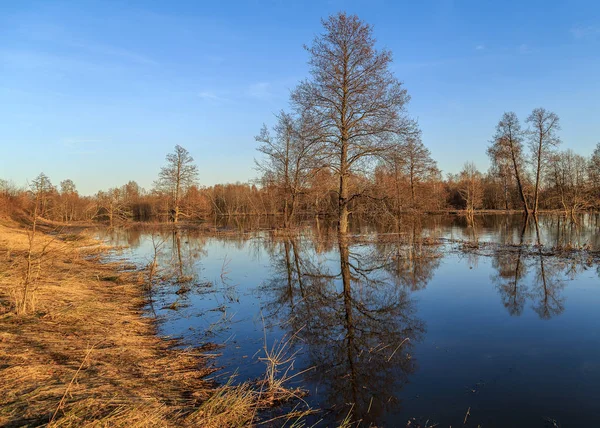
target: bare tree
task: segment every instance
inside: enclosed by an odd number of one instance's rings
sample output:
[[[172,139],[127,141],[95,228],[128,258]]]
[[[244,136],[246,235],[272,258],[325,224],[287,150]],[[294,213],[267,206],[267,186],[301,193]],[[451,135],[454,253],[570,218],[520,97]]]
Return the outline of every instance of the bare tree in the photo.
[[[306,48],[310,55],[311,80],[302,81],[292,94],[292,101],[297,111],[317,119],[321,140],[329,157],[329,166],[339,177],[338,206],[339,221],[338,228],[343,234],[348,228],[349,203],[360,194],[349,194],[348,181],[358,167],[389,151],[393,134],[404,134],[415,131],[416,125],[405,116],[405,106],[409,99],[407,92],[389,69],[392,59],[390,51],[376,49],[371,26],[361,21],[357,16],[340,13],[322,21],[325,32],[315,38],[312,45]]]
[[[577,211],[587,208],[592,204],[591,198],[587,186],[587,163],[584,157],[575,153],[570,149],[563,152],[555,154],[551,159],[551,167],[549,173],[549,181],[553,184],[566,215],[570,215],[573,220]]]
[[[55,188],[48,177],[42,172],[31,182],[30,189],[34,197],[36,205],[34,210],[39,217],[44,217],[48,214],[50,207],[50,196],[55,190]]]
[[[12,207],[14,203],[13,201],[18,192],[13,184],[7,180],[0,178],[0,213],[8,213]]]
[[[398,157],[401,162],[401,169],[403,173],[409,180],[411,195],[411,207],[417,208],[416,188],[419,183],[438,175],[439,171],[437,167],[437,163],[432,159],[430,152],[418,136],[410,136],[402,141],[398,147],[398,152],[392,157]]]
[[[181,214],[181,208],[180,204],[182,196],[186,189],[197,183],[197,179],[198,171],[193,158],[186,149],[176,144],[174,151],[166,156],[167,164],[161,170],[156,185],[157,189],[166,192],[170,197],[171,213],[171,217],[174,223],[177,223]]]
[[[528,132],[529,138],[529,145],[534,157],[535,180],[534,191],[533,212],[534,216],[538,210],[538,204],[541,175],[545,162],[553,149],[560,144],[560,138],[555,134],[560,129],[559,118],[555,113],[548,111],[543,108],[535,108],[526,121],[532,126]]]
[[[524,191],[523,152],[523,132],[521,128],[519,120],[514,112],[505,112],[498,124],[491,145],[488,149],[488,154],[493,162],[507,162],[511,164],[512,168],[512,173],[514,174],[525,213],[529,216],[529,209]]]
[[[480,208],[482,204],[483,193],[482,182],[482,174],[477,169],[473,162],[466,162],[463,168],[459,175],[459,190],[460,194],[464,200],[466,205],[467,216],[471,222],[473,221],[474,211]]]
[[[25,258],[26,262],[22,285],[21,295],[16,297],[16,313],[20,315],[28,312],[28,308],[33,309],[34,305],[33,296],[36,290],[36,284],[42,271],[42,262],[47,254],[48,247],[53,240],[50,240],[44,244],[40,250],[36,251],[36,238],[38,230],[38,219],[42,210],[46,208],[46,200],[48,193],[55,190],[47,176],[42,172],[37,178],[33,180],[30,186],[30,191],[33,199],[34,205],[31,215],[31,225],[27,232],[28,242],[28,246]]]
[[[75,184],[70,178],[65,180],[61,181],[60,185],[61,213],[61,220],[67,222],[72,221],[75,216],[75,204],[78,198],[78,195]]]
[[[118,188],[112,188],[107,191],[99,191],[96,196],[97,206],[96,216],[100,216],[108,219],[109,226],[113,227],[116,221],[126,221],[131,215],[124,197],[124,192]]]
[[[283,201],[284,227],[288,229],[293,219],[297,208],[299,195],[306,192],[311,174],[315,172],[320,166],[318,140],[310,121],[305,117],[296,118],[282,111],[277,117],[277,123],[274,129],[274,137],[270,133],[265,124],[259,135],[255,137],[256,141],[261,143],[257,150],[267,156],[265,159],[256,161],[257,166],[280,191]]]
[[[491,163],[489,171],[489,176],[499,178],[502,190],[504,209],[508,210],[510,209],[509,204],[511,187],[514,182],[513,177],[510,157],[504,156],[502,152],[497,151],[494,146],[490,146],[487,151],[489,158],[490,156]]]
[[[593,194],[595,194],[596,204],[600,203],[600,141],[596,146],[596,147],[589,161],[588,171],[588,175],[591,183],[592,189]]]

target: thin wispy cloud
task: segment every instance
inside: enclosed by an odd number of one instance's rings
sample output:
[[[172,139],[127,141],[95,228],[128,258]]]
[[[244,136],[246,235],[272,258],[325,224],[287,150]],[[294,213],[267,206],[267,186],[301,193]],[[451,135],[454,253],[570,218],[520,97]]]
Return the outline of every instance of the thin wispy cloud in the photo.
[[[584,26],[578,25],[570,29],[571,35],[576,39],[584,39],[586,38],[600,36],[600,26],[596,26],[592,25]]]
[[[226,98],[218,95],[213,92],[207,91],[202,91],[198,93],[198,97],[204,100],[212,101],[216,101],[223,102],[228,101],[230,100]]]
[[[143,65],[158,65],[158,62],[142,54],[115,46],[106,45],[83,42],[70,42],[65,45],[75,48],[81,49],[93,54],[98,55],[112,57]]]
[[[90,60],[32,50],[0,50],[0,63],[8,67],[13,67],[20,70],[35,70],[37,69],[58,71],[68,73],[100,73],[117,72],[122,68],[114,64],[104,63],[100,63]]]
[[[271,90],[271,84],[268,82],[259,82],[249,86],[246,92],[247,95],[254,98],[262,99],[270,97],[272,95]]]
[[[479,44],[475,46],[475,50],[480,51],[482,51],[486,49],[485,45],[483,44]]]
[[[126,62],[144,65],[158,65],[158,62],[148,56],[132,50],[119,46],[89,41],[74,34],[66,27],[50,23],[42,22],[36,22],[35,25],[28,23],[20,24],[19,29],[20,33],[29,40],[46,43],[49,42],[56,45],[79,51],[79,53],[122,60]]]

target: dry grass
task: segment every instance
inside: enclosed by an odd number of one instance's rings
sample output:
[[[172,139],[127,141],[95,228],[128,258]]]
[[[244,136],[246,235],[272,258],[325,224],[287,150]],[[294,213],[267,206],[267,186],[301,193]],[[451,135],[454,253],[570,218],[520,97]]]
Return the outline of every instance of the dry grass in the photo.
[[[0,386],[0,426],[101,427],[199,426],[208,427],[239,427],[259,424],[296,426],[311,410],[305,405],[273,420],[260,422],[258,414],[273,404],[302,396],[301,390],[288,390],[284,386],[293,357],[286,357],[287,341],[271,349],[265,348],[268,375],[263,381],[234,385],[232,381],[221,387],[204,379],[215,370],[208,368],[206,349],[174,349],[175,342],[158,338],[153,318],[143,316],[143,308],[147,301],[148,272],[138,271],[117,263],[101,263],[101,258],[109,249],[82,235],[65,234],[54,236],[39,234],[38,249],[45,252],[40,260],[30,312],[18,315],[15,295],[22,286],[28,251],[27,232],[0,220]]]
[[[247,382],[240,385],[233,385],[233,377],[229,382],[220,388],[194,412],[187,417],[185,421],[194,426],[210,428],[234,427],[245,427],[251,425],[258,409],[258,405],[256,393]]]
[[[40,246],[48,244],[36,283],[34,311],[26,315],[16,316],[14,294],[23,278],[24,259],[27,252],[27,232],[0,223],[0,386],[0,426],[177,426],[213,393],[213,386],[202,379],[211,372],[200,350],[173,350],[174,343],[157,338],[152,319],[142,316],[144,300],[142,271],[121,272],[118,264],[100,264],[98,258],[106,249],[89,239],[65,240],[40,235]]]
[[[264,357],[258,358],[266,364],[265,378],[261,383],[263,387],[261,391],[261,400],[272,405],[294,399],[301,400],[307,393],[303,390],[298,388],[294,389],[286,386],[292,379],[314,368],[312,367],[297,373],[291,374],[294,368],[294,364],[296,356],[300,349],[293,351],[292,346],[299,331],[290,336],[284,336],[281,340],[277,341],[270,347],[268,346],[266,332],[265,330],[264,339]]]

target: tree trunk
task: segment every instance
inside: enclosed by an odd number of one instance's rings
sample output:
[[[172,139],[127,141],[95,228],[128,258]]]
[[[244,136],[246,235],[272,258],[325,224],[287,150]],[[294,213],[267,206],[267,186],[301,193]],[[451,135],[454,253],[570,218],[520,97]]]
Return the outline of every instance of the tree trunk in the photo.
[[[514,151],[511,146],[511,156],[513,163],[513,165],[520,195],[524,208],[524,209],[526,216],[529,216],[529,210],[526,199],[524,193],[520,175]]]
[[[178,162],[177,169],[176,186],[174,198],[174,215],[173,222],[177,224],[179,217],[179,200],[180,196],[181,178],[181,159],[179,159]]]
[[[508,190],[508,186],[506,174],[504,174],[503,179],[504,200],[505,204],[505,210],[508,211],[509,209]]]
[[[343,141],[341,154],[340,177],[339,197],[338,201],[339,205],[338,209],[339,213],[338,230],[341,233],[347,233],[348,229],[348,218],[349,214],[348,207],[347,171],[347,143]]]
[[[413,166],[411,166],[410,175],[411,196],[412,207],[413,209],[416,208],[416,202],[414,180],[414,173]]]
[[[534,217],[537,213],[538,209],[539,185],[540,176],[541,168],[542,146],[542,138],[540,135],[540,139],[538,149],[537,159],[536,178],[534,194],[534,202],[533,211]]]
[[[284,204],[284,216],[283,225],[285,229],[289,228],[289,224],[288,203],[287,195],[285,195]]]
[[[340,233],[347,233],[348,229],[348,222],[349,212],[348,208],[347,187],[346,177],[344,175],[340,175],[340,181],[339,212],[339,216],[338,229]]]
[[[397,217],[399,217],[401,212],[401,206],[400,202],[401,198],[400,185],[399,179],[400,181],[397,162],[396,160],[394,165],[395,173],[395,179],[396,201],[396,213]]]

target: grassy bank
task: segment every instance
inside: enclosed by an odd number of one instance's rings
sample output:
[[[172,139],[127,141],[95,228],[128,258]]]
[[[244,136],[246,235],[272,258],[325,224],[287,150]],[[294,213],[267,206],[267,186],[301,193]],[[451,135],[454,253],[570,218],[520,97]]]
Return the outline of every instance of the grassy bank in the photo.
[[[146,273],[118,263],[102,263],[101,258],[109,249],[83,235],[37,233],[32,246],[27,231],[13,223],[0,221],[0,386],[0,426],[50,426],[54,427],[83,426],[246,426],[255,422],[257,412],[269,402],[287,398],[285,394],[275,397],[262,387],[258,392],[250,384],[217,386],[205,380],[212,370],[207,365],[207,356],[200,350],[174,349],[175,342],[158,338],[154,319],[142,315],[146,299]],[[17,314],[26,281],[29,289],[26,310]]]

